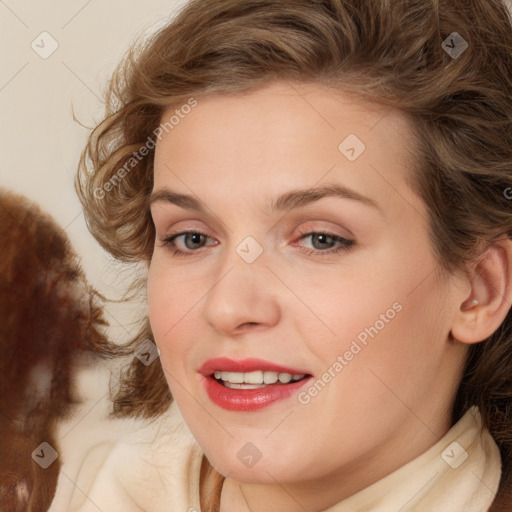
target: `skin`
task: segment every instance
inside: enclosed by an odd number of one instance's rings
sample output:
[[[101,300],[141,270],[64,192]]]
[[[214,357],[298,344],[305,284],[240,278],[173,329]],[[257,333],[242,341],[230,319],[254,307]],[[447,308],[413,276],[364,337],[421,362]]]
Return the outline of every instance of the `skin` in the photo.
[[[471,289],[462,278],[441,273],[428,236],[426,207],[406,181],[412,171],[410,121],[402,113],[315,85],[276,83],[246,94],[199,97],[197,106],[156,144],[153,193],[167,189],[199,199],[206,211],[198,212],[160,199],[150,207],[157,237],[150,265],[148,283],[149,317],[169,385],[186,422],[214,467],[227,477],[221,494],[221,511],[276,511],[323,510],[375,482],[428,449],[449,430],[451,406],[468,348],[450,335],[463,298]],[[364,329],[374,325],[397,302],[403,307],[317,395],[304,405],[295,396],[255,412],[229,412],[210,402],[197,369],[207,360],[218,356],[239,359],[254,357],[305,370],[318,380]],[[269,209],[273,199],[291,190],[319,188],[331,184],[341,185],[374,202],[375,206],[354,198],[328,197],[286,211]],[[355,161],[349,161],[337,148],[349,134],[355,134],[367,147]],[[236,247],[249,235],[263,247],[263,253],[250,265],[237,254]],[[250,441],[263,455],[252,468],[245,467],[236,455]],[[183,236],[165,244],[171,235],[197,230],[208,236],[195,246]],[[334,239],[303,235],[320,231],[354,241],[348,249],[331,252],[344,246]],[[184,256],[173,254],[175,248],[189,253]]]

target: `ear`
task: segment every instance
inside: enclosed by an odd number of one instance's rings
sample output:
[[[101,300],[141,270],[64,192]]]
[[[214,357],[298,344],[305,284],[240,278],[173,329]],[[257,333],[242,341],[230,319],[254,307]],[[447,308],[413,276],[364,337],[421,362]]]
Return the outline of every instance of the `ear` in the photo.
[[[456,313],[451,332],[454,339],[463,343],[471,344],[485,340],[495,332],[504,320],[512,305],[512,240],[505,238],[497,241],[486,247],[483,252],[469,272],[470,294],[462,298],[459,309]]]

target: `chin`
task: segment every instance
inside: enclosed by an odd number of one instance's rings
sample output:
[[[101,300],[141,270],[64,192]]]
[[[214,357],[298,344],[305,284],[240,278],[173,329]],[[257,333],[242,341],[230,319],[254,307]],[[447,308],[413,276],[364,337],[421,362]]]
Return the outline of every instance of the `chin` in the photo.
[[[214,457],[210,458],[208,455],[208,458],[213,467],[222,475],[238,482],[249,484],[275,484],[276,479],[281,482],[289,479],[291,475],[281,474],[281,468],[277,468],[272,464],[266,463],[263,458],[257,462],[253,467],[245,467],[237,458],[228,460],[222,457],[218,459]]]

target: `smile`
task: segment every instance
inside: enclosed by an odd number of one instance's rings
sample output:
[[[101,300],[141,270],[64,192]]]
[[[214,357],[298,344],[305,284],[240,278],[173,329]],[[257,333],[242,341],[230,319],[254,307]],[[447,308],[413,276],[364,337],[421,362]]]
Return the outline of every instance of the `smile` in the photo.
[[[279,401],[287,399],[299,392],[312,375],[303,370],[291,368],[259,359],[247,359],[236,361],[226,358],[216,358],[208,361],[200,368],[199,372],[202,376],[205,391],[211,402],[226,410],[246,412],[259,410]]]
[[[225,386],[232,389],[255,389],[264,387],[267,385],[279,383],[282,384],[287,384],[292,381],[298,381],[304,378],[306,374],[293,375],[289,373],[280,373],[273,371],[255,371],[243,373],[239,372],[230,372],[218,370],[214,372],[214,378],[221,382]]]

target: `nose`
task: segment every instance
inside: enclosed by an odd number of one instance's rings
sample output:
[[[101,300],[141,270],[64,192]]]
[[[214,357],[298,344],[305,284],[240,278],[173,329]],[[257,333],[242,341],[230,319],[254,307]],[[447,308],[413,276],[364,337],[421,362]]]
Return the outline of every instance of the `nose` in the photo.
[[[203,308],[203,314],[206,322],[219,333],[225,336],[233,336],[245,333],[250,330],[263,330],[274,326],[279,323],[281,316],[276,283],[261,257],[256,262],[248,263],[235,254],[223,267],[219,278],[206,297]]]

